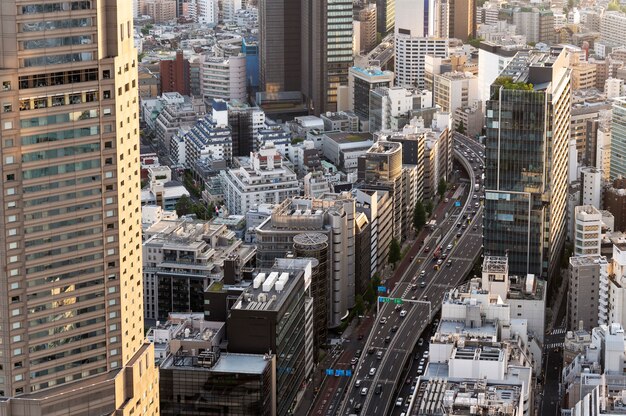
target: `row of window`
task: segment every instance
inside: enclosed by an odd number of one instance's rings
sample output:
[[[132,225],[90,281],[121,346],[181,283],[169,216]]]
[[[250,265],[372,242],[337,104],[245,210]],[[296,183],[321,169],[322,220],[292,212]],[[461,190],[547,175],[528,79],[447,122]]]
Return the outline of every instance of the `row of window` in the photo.
[[[101,188],[92,188],[90,189],[62,194],[50,195],[40,198],[33,199],[24,201],[24,206],[27,207],[49,204],[51,203],[92,196],[101,194]]]
[[[101,164],[99,158],[94,160],[89,160],[85,161],[52,166],[33,169],[23,171],[23,179],[33,179],[67,173],[78,172],[82,170],[87,170],[97,168],[99,168]]]
[[[69,156],[73,156],[90,153],[97,152],[100,150],[100,143],[90,143],[88,144],[84,144],[40,151],[25,153],[22,156],[22,163],[60,158]]]
[[[98,80],[98,69],[92,68],[87,69],[38,74],[22,76],[19,77],[19,88],[22,89],[36,88],[85,82],[96,81]],[[106,79],[110,78],[110,70],[103,70],[103,78]]]
[[[25,256],[26,260],[29,261],[36,260],[45,257],[50,257],[69,253],[74,252],[82,252],[82,250],[98,247],[102,246],[102,240],[94,240],[94,241],[72,245],[48,250],[31,254]],[[37,294],[33,295],[37,297]]]
[[[22,42],[23,49],[27,50],[36,49],[59,47],[65,46],[82,45],[91,44],[93,41],[91,35],[81,35],[77,36],[70,36],[50,38],[39,39],[33,40],[27,40]]]
[[[101,336],[106,334],[106,329],[102,328],[97,330],[86,333],[80,334],[73,336],[60,339],[37,345],[30,346],[29,349],[30,352],[44,351],[45,350],[52,349],[68,344],[72,342],[79,342],[86,339],[94,337]],[[86,309],[90,309],[86,313],[93,312],[104,309],[104,305],[95,305]],[[62,330],[59,332],[66,332],[61,329],[66,327],[64,326],[58,328]],[[34,326],[38,324],[34,324],[30,326]],[[33,337],[30,334],[29,337]]]
[[[86,268],[76,271],[69,272],[57,275],[51,276],[47,276],[42,278],[34,279],[28,279],[27,283],[28,287],[33,287],[53,283],[62,282],[66,280],[87,276],[87,275],[100,273],[104,270],[103,266],[94,266],[92,267]]]
[[[54,230],[54,229],[72,226],[79,224],[87,224],[102,220],[102,215],[98,214],[94,214],[80,217],[42,224],[28,227],[25,227],[24,232],[27,234]],[[53,268],[52,264],[39,267],[27,270],[27,273],[33,273]]]
[[[32,32],[74,28],[85,27],[89,27],[93,25],[93,19],[88,17],[88,18],[67,19],[57,20],[49,20],[25,23],[20,24],[20,32]]]
[[[83,52],[79,53],[72,53],[53,55],[46,55],[23,59],[22,67],[28,68],[31,67],[51,65],[57,65],[75,62],[93,61],[95,56],[93,52]]]
[[[36,359],[30,360],[30,365],[32,366],[49,362],[49,361],[54,360],[61,359],[71,355],[79,355],[94,350],[106,347],[106,342],[97,342],[99,343],[90,344],[82,347],[64,351],[53,354]]]
[[[56,301],[50,302],[32,307],[28,308],[27,311],[28,314],[33,314],[44,311],[51,310],[62,307],[70,305],[75,305],[81,302],[85,302],[102,297],[104,297],[104,290],[95,292],[89,293],[79,296],[69,297]],[[49,316],[44,318],[48,322],[52,322],[57,320]],[[68,318],[67,313],[63,312],[59,315],[64,318]]]
[[[93,126],[89,127],[84,127],[77,129],[73,129],[50,132],[22,137],[21,144],[24,146],[42,143],[53,142],[58,141],[98,135],[100,131],[99,126]]]
[[[98,117],[99,113],[98,109],[91,109],[93,110],[76,111],[60,114],[24,119],[20,120],[21,128],[41,127],[61,123],[80,121]]]
[[[37,185],[28,186],[24,186],[22,189],[23,193],[33,193],[52,190],[64,187],[72,187],[98,182],[101,180],[101,176],[97,175],[95,176],[91,176],[75,178],[70,179],[66,180],[55,181]]]
[[[85,0],[79,1],[68,1],[49,3],[31,4],[22,6],[22,14],[32,14],[47,13],[67,11],[83,10],[87,10],[91,9],[91,1]]]

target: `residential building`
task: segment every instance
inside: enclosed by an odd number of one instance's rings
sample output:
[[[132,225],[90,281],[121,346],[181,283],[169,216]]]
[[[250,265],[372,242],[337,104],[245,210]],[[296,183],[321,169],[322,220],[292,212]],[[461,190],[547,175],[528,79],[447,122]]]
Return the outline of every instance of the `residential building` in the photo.
[[[144,312],[146,319],[165,320],[170,312],[182,311],[200,313],[204,312],[204,291],[212,282],[241,282],[244,268],[252,265],[256,251],[254,247],[243,244],[226,225],[219,225],[206,221],[194,220],[188,216],[173,220],[164,220],[157,222],[145,230],[144,235],[143,250],[144,302],[146,306]]]
[[[269,144],[255,152],[251,152],[249,163],[234,169],[222,171],[220,175],[224,194],[224,201],[228,211],[232,214],[244,215],[248,210],[256,205],[267,203],[279,204],[289,197],[299,194],[300,189],[296,174],[283,163],[283,158],[273,145]]]
[[[450,414],[466,414],[472,412],[486,412],[488,408],[502,415],[515,416],[520,415],[529,416],[534,414],[533,385],[533,369],[538,366],[531,352],[525,319],[513,318],[510,306],[499,295],[481,287],[479,279],[475,279],[466,285],[446,293],[442,302],[441,321],[429,343],[429,361],[415,388],[415,394],[410,398],[408,414],[437,413],[444,409]],[[483,401],[465,399],[478,396],[485,397]],[[444,390],[445,395],[435,393]],[[493,399],[500,396],[500,400]]]
[[[626,44],[626,15],[620,11],[604,11],[600,20],[600,26],[601,42],[607,45],[617,46]]]
[[[369,124],[370,100],[370,91],[380,87],[391,87],[393,83],[393,72],[389,71],[383,71],[378,67],[374,67],[362,68],[354,66],[349,69],[348,81],[350,108],[359,118],[361,122]]]
[[[190,77],[191,76],[189,60],[184,58],[182,51],[177,51],[174,60],[163,60],[159,61],[160,84],[160,90],[162,93],[173,92],[177,92],[184,96],[189,96],[191,93],[190,86],[191,82]]]
[[[359,131],[359,119],[355,113],[351,111],[343,111],[335,113],[329,112],[320,115],[320,117],[324,123],[324,131],[334,131],[357,132]]]
[[[465,131],[465,135],[469,137],[476,137],[480,135],[484,126],[484,116],[482,112],[482,102],[478,101],[472,105],[467,107],[460,107],[456,109],[452,115],[453,124],[452,129],[456,131],[460,130],[462,125]]]
[[[0,222],[3,266],[0,300],[5,306],[0,341],[0,363],[2,367],[0,413],[10,415],[159,414],[158,374],[154,364],[154,348],[144,337],[140,207],[139,122],[137,52],[134,47],[132,2],[110,0],[95,2],[25,3],[11,0],[2,2],[3,21],[0,36],[0,98],[2,192],[3,215]]]
[[[354,52],[357,54],[367,55],[376,46],[377,26],[377,9],[375,3],[362,3],[354,5],[354,24],[358,27],[359,41],[359,48]]]
[[[384,190],[362,189],[357,188],[354,193],[357,212],[365,214],[369,222],[370,238],[370,270],[369,277],[373,276],[376,272],[381,272],[387,263],[389,248],[393,233],[393,223],[392,219],[393,203],[390,192]],[[356,279],[363,278],[360,274]],[[361,262],[357,261],[357,265]]]
[[[513,12],[513,24],[515,25],[517,34],[525,36],[527,41],[535,43],[542,42],[549,45],[556,43],[555,19],[554,14],[551,10],[540,10],[535,8],[531,9],[527,8],[522,8]]]
[[[614,230],[619,231],[626,232],[626,179],[622,178],[619,178],[612,181],[611,186],[609,186],[604,189],[603,202],[603,207],[614,215]]]
[[[611,104],[603,100],[594,101],[590,100],[572,104],[571,113],[570,139],[575,140],[578,156],[578,160],[581,161],[585,158],[585,153],[587,149],[592,147],[591,143],[587,147],[587,140],[589,133],[588,128],[588,122],[596,120],[604,114],[610,112],[611,108]],[[592,161],[587,161],[587,164],[595,163],[595,156]],[[593,152],[597,151],[594,147]]]
[[[328,266],[326,297],[314,300],[320,303],[327,312],[326,322],[329,328],[335,328],[341,324],[341,320],[354,304],[355,286],[355,201],[346,194],[327,194],[319,198],[306,198],[302,197],[286,199],[276,207],[268,218],[256,228],[257,258],[257,267],[264,267],[273,264],[275,259],[283,257],[290,251],[301,252],[307,240],[297,235],[315,233],[316,246],[324,243]],[[321,233],[325,238],[316,235]]]
[[[606,298],[600,298],[600,282],[601,276],[606,280],[608,276],[607,271],[608,263],[606,258],[599,255],[599,249],[598,254],[592,255],[576,255],[569,258],[569,276],[567,312],[568,328],[573,329],[582,325],[582,328],[590,330],[599,324],[599,312],[600,302],[604,303],[603,307],[606,307]]]
[[[219,18],[219,9],[218,0],[196,0],[197,4],[197,19],[198,23],[210,25],[217,25]]]
[[[532,274],[547,279],[557,270],[567,228],[566,210],[568,146],[570,119],[570,80],[567,65],[567,52],[563,51],[557,56],[536,52],[519,52],[492,86],[492,94],[487,103],[486,131],[485,214],[483,238],[484,249],[487,255],[508,255],[511,273],[521,275]],[[546,131],[553,133],[548,138]]]
[[[213,117],[207,116],[197,121],[189,130],[184,130],[179,131],[180,140],[174,139],[170,143],[172,147],[171,154],[173,156],[182,152],[185,156],[184,162],[187,169],[195,169],[196,163],[201,159],[205,157],[210,157],[217,160],[225,160],[228,164],[232,159],[232,134],[230,128],[224,124],[219,124],[215,122]],[[180,150],[180,146],[184,146],[184,151]],[[179,159],[179,163],[183,162]]]
[[[370,91],[369,129],[371,132],[386,131],[398,131],[411,120],[411,112],[422,109],[432,107],[432,92],[428,91],[416,91],[399,87],[382,87]]]
[[[229,352],[252,354],[270,354],[271,350],[276,356],[276,415],[285,416],[292,412],[296,397],[308,375],[307,367],[312,367],[312,344],[308,344],[307,340],[312,340],[313,321],[312,308],[313,299],[309,296],[310,274],[305,280],[305,273],[311,274],[309,265],[309,271],[274,268],[259,272],[254,278],[252,287],[248,287],[232,307],[227,320]]]
[[[234,20],[236,15],[237,11],[242,9],[242,0],[222,0],[221,5],[222,3],[221,13],[222,11],[222,20],[227,21]]]
[[[176,19],[177,15],[177,4],[175,0],[144,0],[144,14],[150,16],[156,24],[170,22]]]
[[[424,57],[427,55],[434,55],[438,57],[447,57],[448,53],[448,40],[444,38],[422,37],[417,37],[398,32],[395,39],[396,60],[395,67],[396,85],[401,87],[422,89],[425,88],[425,82]]]
[[[431,131],[425,132],[424,156],[424,171],[423,188],[424,198],[434,198],[437,193],[437,186],[442,179],[447,181],[451,174],[452,170],[453,157],[452,134],[450,133],[449,118],[448,113],[437,113],[435,121],[432,125]]]
[[[338,110],[338,86],[348,84],[348,72],[353,62],[352,48],[353,44],[353,0],[302,0],[302,40],[301,45],[302,81],[302,90],[308,107],[311,113],[318,115],[325,112]]]
[[[607,279],[601,279],[600,284],[600,297],[607,306],[603,309],[599,309],[599,320],[600,324],[608,324],[618,322],[626,321],[626,290],[624,285],[626,282],[626,245],[622,236],[615,242],[613,242],[611,262],[608,267],[608,272]]]
[[[591,205],[597,208],[603,206],[601,205],[602,197],[602,172],[598,169],[590,167],[581,167],[579,171],[581,187],[581,205]]]
[[[445,38],[454,38],[459,39],[465,42],[472,38],[476,37],[476,4],[474,0],[444,0],[438,5],[440,22],[439,36]]]
[[[620,97],[613,100],[611,131],[610,158],[610,177],[612,180],[618,177],[626,177],[626,97]]]
[[[246,78],[246,57],[242,54],[236,56],[231,56],[224,58],[207,56],[202,64],[201,71],[201,92],[206,102],[215,99],[247,101]]]
[[[189,197],[189,193],[182,183],[176,181],[172,181],[171,172],[170,168],[166,166],[156,166],[148,169],[148,183],[146,187],[141,190],[141,206],[158,206],[165,210],[171,211],[175,210],[177,202],[184,196]]]
[[[257,136],[254,149],[260,149],[271,144],[282,155],[288,155],[288,153],[291,148],[291,142],[293,137],[292,133],[284,128],[284,126],[278,125],[273,125],[269,126],[266,126],[257,130],[256,136]]]
[[[479,99],[478,82],[478,78],[474,75],[470,73],[456,72],[448,72],[438,75],[434,75],[434,82],[433,95],[434,105],[440,106],[442,111],[454,114],[458,108],[465,108],[474,105]]]

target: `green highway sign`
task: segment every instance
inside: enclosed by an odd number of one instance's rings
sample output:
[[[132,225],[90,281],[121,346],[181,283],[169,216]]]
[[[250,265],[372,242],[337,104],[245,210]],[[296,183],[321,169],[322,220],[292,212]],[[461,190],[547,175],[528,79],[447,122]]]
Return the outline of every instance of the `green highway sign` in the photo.
[[[399,298],[393,298],[378,296],[379,302],[386,303],[403,304],[403,299]]]

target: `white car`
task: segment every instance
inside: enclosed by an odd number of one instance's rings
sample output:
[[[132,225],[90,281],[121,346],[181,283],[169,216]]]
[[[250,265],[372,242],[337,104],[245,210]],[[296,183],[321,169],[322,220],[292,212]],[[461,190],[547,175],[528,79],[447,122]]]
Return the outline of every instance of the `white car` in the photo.
[[[398,397],[398,398],[395,404],[397,406],[402,406],[403,402],[403,398],[402,397]]]
[[[403,309],[403,310],[400,311],[400,317],[405,317],[407,315],[407,311]]]
[[[362,396],[366,396],[368,391],[368,388],[367,387],[363,387],[361,390],[361,394]]]
[[[385,324],[387,322],[387,318],[386,317],[382,317],[379,322],[381,323],[379,324]]]
[[[451,250],[453,248],[452,244],[448,244],[446,248],[447,250]]]
[[[370,377],[371,376],[375,375],[376,371],[376,369],[377,368],[374,367],[370,368],[369,373]]]

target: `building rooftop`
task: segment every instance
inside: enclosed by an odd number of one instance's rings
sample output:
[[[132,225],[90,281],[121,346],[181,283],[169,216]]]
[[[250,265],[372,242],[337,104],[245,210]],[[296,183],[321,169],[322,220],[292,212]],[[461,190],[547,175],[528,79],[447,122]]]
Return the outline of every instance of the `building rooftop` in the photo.
[[[483,272],[488,273],[508,273],[508,258],[505,256],[485,256],[483,264]]]
[[[196,355],[186,354],[170,354],[163,362],[159,368],[163,369],[182,368],[188,370],[241,374],[255,374],[259,375],[263,374],[271,363],[271,356],[265,355],[230,353],[220,353],[216,351],[213,357],[209,358],[206,354],[201,353]]]
[[[365,142],[372,141],[373,137],[372,133],[366,132],[326,132],[325,135],[330,139],[339,144],[361,142]]]
[[[389,71],[384,71],[379,67],[369,67],[365,68],[356,66],[352,66],[351,70],[361,75],[372,77],[375,76],[393,76],[393,72]]]
[[[279,270],[274,268],[270,271],[258,273],[253,280],[252,288],[248,288],[232,307],[231,309],[275,311],[280,310],[282,304],[296,285],[297,279],[301,278],[302,272],[290,270]]]

